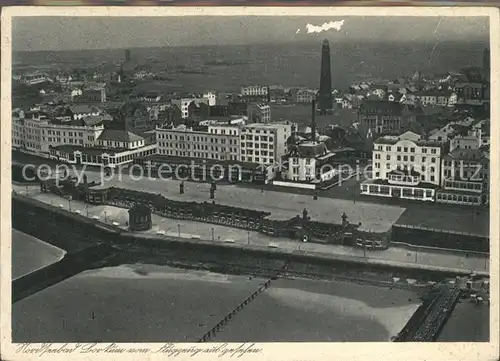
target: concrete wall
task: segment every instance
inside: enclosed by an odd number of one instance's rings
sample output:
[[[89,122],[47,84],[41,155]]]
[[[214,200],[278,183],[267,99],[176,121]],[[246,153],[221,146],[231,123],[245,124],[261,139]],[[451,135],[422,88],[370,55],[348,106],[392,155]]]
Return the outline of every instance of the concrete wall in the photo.
[[[441,232],[437,232],[429,230],[412,228],[401,227],[397,225],[392,226],[391,242],[402,242],[410,245],[432,247],[438,248],[451,249],[489,253],[489,238],[485,237]]]

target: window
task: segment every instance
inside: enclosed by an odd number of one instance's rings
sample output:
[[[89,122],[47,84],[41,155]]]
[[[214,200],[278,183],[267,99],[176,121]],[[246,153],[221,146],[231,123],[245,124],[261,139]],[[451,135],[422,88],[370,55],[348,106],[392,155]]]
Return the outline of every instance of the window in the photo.
[[[410,148],[410,152],[413,153],[415,152],[415,148],[411,147],[413,148]]]
[[[432,157],[431,160],[432,163],[436,163],[436,158]]]
[[[397,151],[400,152],[401,152],[401,147],[397,147]]]
[[[412,161],[413,162],[415,157],[414,156],[410,156],[410,161]]]
[[[406,161],[408,160],[408,157],[407,156],[403,156],[403,160]]]
[[[386,159],[386,160],[390,160],[391,159],[389,154],[388,156],[387,154]]]
[[[397,157],[398,162],[399,161],[401,161],[401,157],[399,154]]]
[[[427,153],[427,148],[423,148],[422,151],[422,153]]]
[[[426,162],[426,157],[422,157],[422,162]]]

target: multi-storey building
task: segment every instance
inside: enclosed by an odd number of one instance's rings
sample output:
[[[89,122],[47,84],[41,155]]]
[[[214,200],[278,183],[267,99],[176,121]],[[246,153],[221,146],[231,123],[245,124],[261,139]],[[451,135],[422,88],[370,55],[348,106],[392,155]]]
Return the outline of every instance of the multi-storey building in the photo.
[[[110,168],[114,168],[123,165],[132,163],[135,159],[156,154],[157,148],[156,144],[150,142],[144,138],[124,129],[116,130],[107,129],[102,131],[92,145],[87,147],[66,145],[55,146],[50,148],[50,158],[70,164],[77,164],[99,166],[104,166]]]
[[[271,121],[271,109],[269,105],[262,103],[252,103],[248,105],[248,117],[251,122],[258,123],[270,123]]]
[[[157,145],[129,131],[122,129],[113,130],[105,129],[103,125],[99,123],[88,122],[91,126],[79,119],[68,122],[52,121],[39,113],[27,114],[17,111],[13,115],[12,147],[23,152],[72,164],[103,166],[115,167],[119,165],[133,162],[134,158],[155,154]]]
[[[362,103],[358,111],[358,119],[360,124],[363,129],[370,130],[372,134],[376,135],[389,134],[400,134],[401,132],[407,125],[416,120],[417,113],[415,108],[408,104],[402,104],[398,102],[371,100],[367,100]]]
[[[148,110],[142,103],[138,102],[130,102],[125,104],[120,108],[118,116],[118,120],[121,121],[124,126],[133,131],[142,132],[154,129],[154,125],[151,118]]]
[[[83,90],[81,95],[80,96],[82,100],[90,101],[93,102],[106,102],[106,91],[105,87],[92,87]]]
[[[156,128],[156,139],[158,147],[158,154],[162,155],[178,157],[195,158],[215,160],[230,160],[239,161],[239,138],[238,134],[223,134],[222,131],[218,132],[214,131],[215,128],[211,128],[196,130],[189,128],[184,125],[180,125],[177,127],[172,127]]]
[[[327,149],[325,143],[316,141],[307,140],[300,143],[300,144],[293,146],[288,156],[288,166],[286,174],[282,174],[282,178],[295,182],[304,182],[319,183],[332,179],[336,174],[336,170],[331,166],[323,170],[323,166],[330,165],[334,154]]]
[[[447,91],[436,89],[431,89],[426,91],[418,92],[416,95],[419,101],[419,104],[423,106],[435,106],[444,107],[448,106],[449,99],[451,94]]]
[[[309,89],[298,89],[295,95],[295,101],[298,103],[312,103],[312,101],[316,99],[316,96],[317,92],[313,90]]]
[[[86,147],[93,145],[104,129],[101,124],[85,125],[75,125],[76,122],[52,122],[46,117],[39,113],[35,113],[28,115],[16,113],[13,117],[12,147],[23,151],[29,153],[48,158],[51,148],[61,145],[70,145]]]
[[[51,81],[47,74],[41,73],[33,73],[31,74],[26,74],[22,75],[20,80],[23,84],[30,85],[34,85],[49,81]]]
[[[204,103],[210,106],[216,104],[216,95],[210,92],[204,94],[203,97],[188,97],[177,99],[171,99],[170,104],[178,106],[181,111],[181,115],[182,119],[187,119],[189,116],[189,106],[193,101],[197,105],[200,103]]]
[[[470,205],[478,205],[487,203],[489,189],[488,185],[489,179],[489,152],[482,149],[469,149],[457,148],[442,157],[441,178],[441,183],[442,189],[437,193],[436,202]]]
[[[286,143],[292,132],[292,125],[287,122],[285,123],[274,123],[264,124],[256,123],[243,126],[241,130],[241,160],[245,162],[249,162],[269,165],[281,162],[281,158],[286,154],[287,150]]]
[[[65,112],[64,115],[65,116],[71,117],[71,119],[81,119],[88,116],[97,116],[101,114],[101,110],[98,107],[86,104],[76,104],[78,105],[73,105],[68,107]]]
[[[269,90],[268,86],[256,85],[253,85],[249,86],[245,86],[241,87],[241,96],[246,97],[267,97],[268,95]]]
[[[399,136],[385,136],[377,139],[374,143],[372,166],[373,166],[373,178],[360,185],[362,194],[430,201],[434,201],[436,191],[440,186],[441,162],[441,156],[446,150],[446,144],[422,139],[420,135],[412,132],[406,132]]]

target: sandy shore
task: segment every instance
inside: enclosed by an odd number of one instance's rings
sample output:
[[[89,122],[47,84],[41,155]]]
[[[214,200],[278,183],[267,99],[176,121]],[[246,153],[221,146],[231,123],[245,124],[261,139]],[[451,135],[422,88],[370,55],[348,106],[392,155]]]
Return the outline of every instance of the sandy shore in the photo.
[[[184,270],[152,265],[124,265],[124,266],[87,271],[13,304],[13,342],[137,342],[195,341],[211,328],[262,284],[264,280],[245,276],[224,275],[201,271]],[[231,341],[236,340],[274,341],[278,340],[301,341],[386,341],[402,327],[417,305],[407,300],[408,291],[394,290],[337,282],[301,280],[277,280],[270,289],[262,293],[230,322],[218,336],[217,340]],[[370,304],[375,289],[380,294],[377,305]],[[383,296],[388,291],[390,296]]]
[[[12,229],[12,279],[15,279],[56,262],[62,259],[66,253],[66,251],[38,239],[22,232]]]

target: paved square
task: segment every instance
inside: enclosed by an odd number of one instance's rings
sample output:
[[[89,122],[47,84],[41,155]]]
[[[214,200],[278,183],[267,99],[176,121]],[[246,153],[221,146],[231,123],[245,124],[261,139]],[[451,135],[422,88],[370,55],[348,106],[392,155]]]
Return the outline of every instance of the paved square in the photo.
[[[398,206],[376,204],[376,203],[354,202],[350,200],[344,200],[319,197],[316,201],[311,196],[271,191],[262,191],[258,189],[243,188],[230,185],[218,185],[215,197],[215,202],[220,204],[271,212],[272,214],[270,218],[283,220],[302,215],[303,208],[307,209],[310,216],[315,221],[340,224],[342,212],[346,213],[351,223],[361,223],[361,230],[377,232],[387,232],[406,209]],[[172,200],[185,201],[209,202],[210,184],[202,183],[185,182],[185,193],[181,195],[179,191],[179,181],[173,180],[148,179],[134,180],[130,176],[123,175],[121,181],[118,176],[114,179],[104,183],[101,187],[109,187],[113,186],[137,190],[152,193],[158,193]]]

